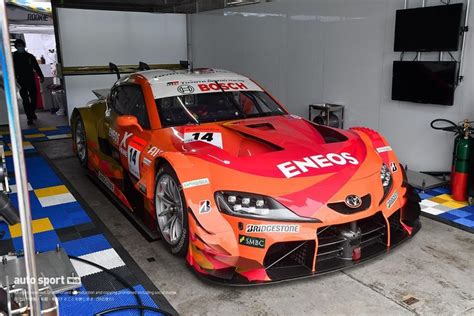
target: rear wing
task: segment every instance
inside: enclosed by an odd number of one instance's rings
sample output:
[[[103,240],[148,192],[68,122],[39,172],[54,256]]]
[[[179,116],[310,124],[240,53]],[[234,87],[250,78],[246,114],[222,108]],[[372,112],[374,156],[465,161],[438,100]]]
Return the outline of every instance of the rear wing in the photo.
[[[110,89],[94,89],[92,91],[97,98],[100,99],[107,99],[108,96],[110,92]],[[111,62],[109,64],[109,69],[111,73],[115,73],[117,77],[117,80],[119,80],[121,76],[120,73],[119,69],[117,65]],[[140,71],[149,70],[151,69],[149,65],[148,64],[141,61],[140,61],[138,66],[138,70]]]
[[[127,73],[135,71],[144,71],[153,69],[147,63],[140,61],[137,68],[129,66],[121,66],[121,69]],[[110,89],[95,89],[91,90],[98,99],[106,99],[110,93]],[[110,73],[114,73],[117,77],[117,80],[120,80],[121,76],[120,69],[115,63],[109,62],[108,68]],[[189,68],[191,64],[187,61],[180,61],[179,66],[183,69]],[[161,65],[163,66],[177,66],[175,65]],[[171,67],[172,70],[175,67]],[[166,67],[159,67],[164,68]],[[156,69],[156,65],[155,66]]]
[[[117,65],[111,62],[109,62],[109,69],[111,73],[115,73],[117,77],[117,80],[119,80],[121,76],[120,71]],[[140,61],[138,65],[138,69],[136,70],[143,71],[150,70],[151,68],[147,63]]]
[[[92,90],[92,91],[97,98],[100,99],[107,99],[108,96],[110,92],[110,89],[94,89],[96,90]]]
[[[128,73],[138,71],[144,71],[154,69],[185,69],[192,70],[192,64],[186,60],[184,61],[180,61],[179,65],[174,64],[170,64],[152,65],[153,67],[144,62],[140,61],[137,68],[130,66],[120,66],[120,68],[115,63],[109,62],[109,72],[116,74],[118,81],[121,76],[120,69],[124,71]]]

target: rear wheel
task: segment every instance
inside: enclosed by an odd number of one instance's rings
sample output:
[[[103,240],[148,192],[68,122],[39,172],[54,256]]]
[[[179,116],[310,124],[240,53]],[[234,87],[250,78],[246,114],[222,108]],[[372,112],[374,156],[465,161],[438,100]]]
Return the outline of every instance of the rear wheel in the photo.
[[[185,256],[187,252],[189,235],[189,231],[186,210],[187,208],[184,195],[175,172],[169,165],[163,165],[158,172],[155,188],[155,207],[157,218],[158,230],[166,247],[174,254],[178,256]]]
[[[80,162],[83,167],[87,167],[87,158],[88,160],[87,151],[87,141],[84,124],[82,119],[79,114],[76,120],[74,131],[74,139],[76,150],[77,155]]]

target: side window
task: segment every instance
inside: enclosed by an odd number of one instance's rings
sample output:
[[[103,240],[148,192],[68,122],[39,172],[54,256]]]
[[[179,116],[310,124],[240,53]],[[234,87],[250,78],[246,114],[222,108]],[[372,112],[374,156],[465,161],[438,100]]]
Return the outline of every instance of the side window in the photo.
[[[118,86],[113,90],[111,98],[112,102],[112,108],[120,115],[130,115],[131,113],[131,104],[129,101],[129,89],[126,88],[128,87],[122,86]]]
[[[241,105],[243,111],[246,115],[253,114],[258,114],[259,112],[257,107],[253,99],[244,93],[238,93],[238,98],[237,103]]]
[[[136,116],[139,124],[145,129],[149,129],[150,125],[144,97],[140,86],[136,85],[124,85],[116,88],[112,93],[112,106],[116,112],[120,115],[131,115]]]
[[[123,114],[123,110],[118,99],[119,95],[121,94],[122,88],[121,86],[117,87],[112,90],[110,98],[111,102],[111,106],[114,111],[118,113],[117,114],[121,115]]]

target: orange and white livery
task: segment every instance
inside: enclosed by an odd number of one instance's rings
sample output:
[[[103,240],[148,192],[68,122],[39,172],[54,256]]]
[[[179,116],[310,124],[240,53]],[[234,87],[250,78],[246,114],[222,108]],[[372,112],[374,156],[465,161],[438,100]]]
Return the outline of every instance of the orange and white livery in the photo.
[[[195,272],[212,280],[233,284],[252,284],[306,277],[351,266],[384,253],[419,231],[419,198],[406,181],[404,171],[391,147],[378,132],[365,128],[342,130],[318,125],[291,114],[273,97],[251,79],[225,70],[199,69],[194,71],[151,70],[124,76],[107,92],[86,107],[76,109],[71,118],[75,151],[80,161],[141,225],[150,235],[158,234],[173,254],[186,257],[187,263]]]

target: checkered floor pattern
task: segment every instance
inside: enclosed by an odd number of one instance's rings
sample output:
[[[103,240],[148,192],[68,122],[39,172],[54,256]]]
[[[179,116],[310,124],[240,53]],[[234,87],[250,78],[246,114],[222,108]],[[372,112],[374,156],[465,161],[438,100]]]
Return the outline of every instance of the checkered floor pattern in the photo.
[[[450,193],[448,188],[438,188],[424,192],[419,192],[420,198],[422,199],[421,206],[422,213],[428,217],[441,221],[474,233],[474,206],[470,206],[467,202],[461,202],[453,200],[449,194]]]
[[[47,127],[28,129],[22,131],[23,135],[23,144],[25,153],[35,152],[34,145],[33,147],[32,142],[52,140],[58,139],[71,138],[71,130],[69,126],[57,126],[55,127]],[[8,126],[0,126],[0,144],[4,146],[5,156],[11,156],[11,141],[9,133]]]
[[[26,154],[26,162],[28,178],[29,195],[31,204],[35,245],[38,252],[52,251],[58,244],[70,255],[77,256],[101,265],[119,275],[129,283],[137,292],[143,300],[144,305],[157,307],[157,299],[152,298],[133,272],[139,269],[133,262],[134,268],[129,268],[132,260],[121,257],[110,243],[112,237],[100,229],[61,179],[49,165],[47,161],[38,154],[33,146]],[[61,315],[92,315],[98,312],[114,307],[137,304],[132,293],[121,284],[104,272],[84,263],[72,260],[74,266],[82,280],[82,286],[77,295],[61,294],[58,297]],[[9,253],[21,253],[23,248],[20,224],[10,226],[0,221],[0,231],[6,233],[0,240],[0,257]],[[7,157],[7,167],[10,172],[12,184],[12,192],[9,197],[14,205],[18,206],[16,187],[14,182],[12,157]],[[138,311],[115,312],[114,315],[139,315]],[[66,130],[61,130],[62,135]]]

